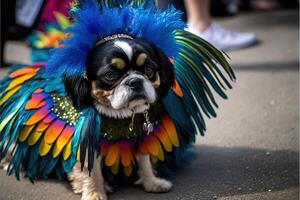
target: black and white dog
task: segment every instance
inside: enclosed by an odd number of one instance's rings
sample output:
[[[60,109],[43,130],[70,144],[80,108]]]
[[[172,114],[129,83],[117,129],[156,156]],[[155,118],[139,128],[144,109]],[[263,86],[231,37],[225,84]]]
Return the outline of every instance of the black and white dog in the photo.
[[[76,107],[81,109],[87,106],[94,105],[98,112],[108,117],[120,119],[129,118],[135,113],[142,113],[149,109],[150,105],[159,100],[174,84],[174,75],[173,66],[168,57],[162,53],[162,51],[151,44],[142,40],[130,38],[129,36],[119,36],[114,38],[110,38],[98,42],[89,55],[86,69],[86,73],[82,76],[65,76],[65,86]],[[82,193],[82,199],[106,199],[106,191],[109,191],[109,187],[105,186],[101,171],[101,158],[97,158],[91,177],[89,176],[86,169],[81,171],[79,162],[68,176],[71,181],[75,193]],[[138,164],[138,171],[139,179],[135,184],[141,184],[147,192],[166,192],[170,190],[172,185],[169,181],[162,179],[156,177],[153,172],[149,156],[150,155],[138,154],[135,157]]]

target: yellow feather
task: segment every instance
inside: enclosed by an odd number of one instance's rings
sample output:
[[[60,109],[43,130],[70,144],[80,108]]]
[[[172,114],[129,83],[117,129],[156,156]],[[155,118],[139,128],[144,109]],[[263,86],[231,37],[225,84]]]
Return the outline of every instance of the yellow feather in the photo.
[[[71,154],[71,147],[72,139],[71,139],[64,148],[63,153],[63,159],[66,160],[68,159]]]
[[[115,144],[110,145],[107,156],[106,156],[105,160],[105,164],[108,166],[112,166],[114,165],[116,161],[120,159],[120,154],[119,143],[115,143]]]
[[[161,123],[162,121],[163,128],[165,128],[165,130],[168,135],[170,139],[170,140],[175,147],[179,147],[179,140],[177,134],[177,132],[175,126],[171,120],[171,119],[165,116],[164,118],[163,116]]]
[[[132,165],[127,166],[129,167],[124,167],[124,174],[128,177],[131,175],[132,171]]]
[[[117,174],[119,170],[119,158],[111,168],[111,172],[114,174]]]
[[[151,162],[152,164],[156,164],[158,162],[158,158],[151,155],[150,156]]]
[[[165,157],[164,158],[164,153],[162,149],[161,144],[158,144],[158,151],[159,149],[157,157],[160,161],[164,161]]]
[[[23,127],[23,128],[18,138],[20,142],[24,142],[26,140],[33,129],[35,125],[36,124],[28,126],[27,125]]]
[[[63,30],[69,27],[70,25],[71,27],[71,23],[70,21],[67,17],[62,14],[58,12],[54,12],[54,17],[55,15],[56,20]]]
[[[60,153],[62,149],[58,147],[60,146],[57,145],[57,142],[55,142],[52,152],[53,159],[54,158],[56,158]]]
[[[17,108],[16,110],[7,116],[0,124],[0,135],[2,131],[7,124],[15,115],[18,110]]]
[[[78,162],[80,159],[80,145],[79,145],[77,150],[77,154],[76,159]]]
[[[32,132],[29,137],[28,141],[28,145],[32,146],[32,145],[36,144],[36,143],[39,139],[43,132],[39,132],[35,130],[35,131]]]
[[[155,136],[149,135],[146,141],[145,141],[149,152],[150,152],[151,155],[156,156],[157,156],[159,152],[159,147],[157,147],[161,145],[160,144],[158,140]]]
[[[4,103],[14,94],[19,90],[21,86],[18,86],[12,89],[8,92],[6,94],[0,101],[0,106]]]
[[[45,156],[50,150],[52,146],[52,144],[47,144],[43,138],[39,148],[39,152],[40,156]]]
[[[162,143],[164,148],[167,152],[171,152],[172,150],[172,145],[170,139],[168,135],[162,126],[159,130],[160,131],[154,134],[159,138],[159,139],[161,143]]]
[[[31,78],[36,74],[34,73],[30,74],[26,74],[22,76],[15,78],[8,86],[5,90],[6,91],[10,90],[15,87],[21,84]]]

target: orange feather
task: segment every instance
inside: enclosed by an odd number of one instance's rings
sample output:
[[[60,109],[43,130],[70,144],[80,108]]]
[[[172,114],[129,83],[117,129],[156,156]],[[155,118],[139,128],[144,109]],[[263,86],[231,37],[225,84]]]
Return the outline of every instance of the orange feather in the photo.
[[[38,110],[32,115],[31,115],[29,119],[27,120],[26,125],[32,125],[38,122],[44,118],[46,117],[46,116],[50,111],[48,106],[46,105],[44,106]]]
[[[55,114],[53,113],[49,113],[43,120],[44,123],[48,123],[48,124],[53,121],[53,120],[57,118]]]
[[[43,122],[45,121],[40,121],[35,129],[35,131],[42,132],[43,132],[47,129],[50,124],[48,123]]]
[[[183,97],[183,93],[180,87],[178,82],[175,80],[175,84],[173,85],[172,89],[175,94],[180,97]]]
[[[42,104],[40,104],[46,97],[46,95],[45,94],[37,93],[33,93],[31,97],[27,102],[25,108],[27,110],[32,109],[36,109]]]
[[[11,81],[7,88],[4,90],[6,91],[10,90],[15,87],[23,83],[34,76],[36,74],[25,74],[25,75],[18,77]]]
[[[152,154],[153,156],[157,156],[159,152],[159,148],[158,145],[160,145],[160,144],[156,137],[151,135],[147,136],[144,140],[146,144],[147,148],[151,155]]]
[[[36,90],[35,89],[34,93],[39,93],[43,92],[43,89],[40,88]]]
[[[179,147],[179,142],[176,129],[175,126],[170,118],[166,115],[165,116],[161,118],[161,122],[163,126],[164,129],[165,127],[166,132],[168,135],[172,143],[175,147]]]
[[[149,152],[146,145],[144,141],[143,140],[139,142],[139,152],[143,154],[149,154]]]
[[[54,146],[54,148],[52,152],[53,153],[53,157],[56,158],[61,152],[64,146],[65,146],[72,136],[74,132],[74,128],[70,126],[67,125],[62,132],[58,138]]]
[[[131,161],[132,153],[131,148],[131,144],[129,142],[121,141],[120,144],[121,154],[121,158],[122,164],[124,167],[128,167],[130,165]]]
[[[117,161],[118,160],[120,159],[120,152],[119,143],[114,143],[116,144],[111,144],[108,151],[107,155],[105,159],[105,164],[110,167],[114,165]]]
[[[40,68],[39,68],[33,66],[29,66],[31,67],[26,67],[19,69],[15,71],[9,75],[10,78],[14,78],[25,74],[32,74],[37,72]]]
[[[65,126],[65,122],[61,121],[63,120],[57,119],[55,121],[51,123],[51,124],[46,131],[44,139],[46,143],[51,144],[56,140],[63,130]]]
[[[172,145],[168,135],[162,126],[160,129],[155,130],[154,134],[160,141],[163,145],[164,149],[168,152],[171,152],[172,150]]]

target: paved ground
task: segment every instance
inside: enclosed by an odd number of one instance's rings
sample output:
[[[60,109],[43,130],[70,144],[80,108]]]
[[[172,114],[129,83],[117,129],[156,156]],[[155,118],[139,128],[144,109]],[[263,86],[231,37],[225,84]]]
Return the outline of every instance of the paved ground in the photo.
[[[181,199],[191,200],[206,199],[235,200],[245,199],[280,200],[299,200],[299,145],[299,71],[298,64],[299,44],[298,15],[297,10],[283,10],[273,12],[245,14],[236,18],[219,20],[221,24],[234,30],[243,31],[255,31],[261,41],[259,45],[246,49],[229,53],[238,78],[233,90],[229,92],[229,101],[221,100],[218,118],[208,121],[208,131],[206,137],[199,137],[194,149],[194,158],[189,165],[183,168],[170,178],[176,187],[168,194],[148,194],[135,187],[120,188],[110,196],[110,200],[147,200],[164,199],[168,200]],[[22,199],[27,200],[38,200],[55,199],[59,200],[80,199],[80,197],[72,194],[68,184],[54,181],[40,181],[33,185],[26,180],[18,182],[12,177],[7,177],[4,172],[0,172],[0,200]],[[14,45],[10,45],[8,49],[8,55],[11,60],[25,60],[26,50],[19,55],[19,49],[13,50]]]

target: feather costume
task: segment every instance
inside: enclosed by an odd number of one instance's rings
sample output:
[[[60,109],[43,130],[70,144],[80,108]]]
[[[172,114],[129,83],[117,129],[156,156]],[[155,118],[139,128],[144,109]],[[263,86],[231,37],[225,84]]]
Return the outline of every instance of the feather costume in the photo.
[[[88,159],[88,169],[92,171],[95,153],[99,153],[104,159],[103,164],[114,174],[123,173],[129,177],[135,169],[135,153],[149,154],[153,164],[159,163],[176,162],[182,152],[195,141],[196,133],[203,135],[206,128],[203,116],[216,117],[215,109],[217,105],[212,90],[222,97],[227,99],[224,89],[232,87],[227,79],[234,80],[235,76],[224,55],[210,44],[198,37],[184,30],[185,26],[181,19],[181,13],[171,6],[166,11],[157,11],[149,1],[133,0],[107,0],[100,4],[93,0],[88,0],[79,5],[76,1],[71,5],[70,12],[75,22],[65,30],[68,37],[61,41],[59,47],[52,50],[49,62],[45,65],[16,66],[0,84],[0,159],[4,158],[13,144],[12,160],[8,169],[8,174],[15,173],[18,179],[22,167],[31,181],[40,176],[46,178],[50,173],[54,173],[59,177],[71,171],[75,163],[79,160],[84,166],[84,160]],[[98,113],[93,106],[80,110],[75,108],[71,99],[67,95],[63,82],[63,74],[76,74],[83,75],[88,54],[98,40],[114,34],[125,34],[148,41],[158,47],[172,60],[176,77],[175,85],[168,92],[149,113],[148,119],[154,123],[153,131],[145,133],[132,126],[132,130],[117,127],[114,119],[110,119]],[[140,123],[138,117],[135,123]]]

